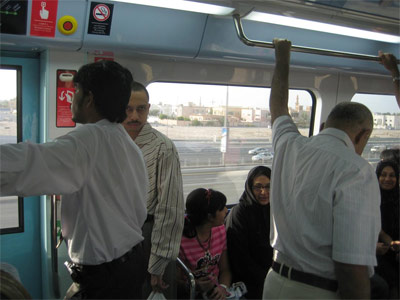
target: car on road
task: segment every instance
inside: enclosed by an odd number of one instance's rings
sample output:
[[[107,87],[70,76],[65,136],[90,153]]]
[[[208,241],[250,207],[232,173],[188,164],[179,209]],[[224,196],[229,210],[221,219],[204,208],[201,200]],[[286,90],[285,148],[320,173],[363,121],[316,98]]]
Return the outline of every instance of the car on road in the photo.
[[[262,152],[257,154],[253,156],[252,157],[252,161],[261,161],[272,160],[273,158],[273,154],[270,152]]]
[[[384,145],[376,145],[372,147],[370,151],[372,152],[379,153],[386,149],[387,147]]]
[[[256,148],[249,150],[248,153],[249,154],[255,155],[263,152],[267,152],[268,150],[267,148],[261,147],[256,147]]]

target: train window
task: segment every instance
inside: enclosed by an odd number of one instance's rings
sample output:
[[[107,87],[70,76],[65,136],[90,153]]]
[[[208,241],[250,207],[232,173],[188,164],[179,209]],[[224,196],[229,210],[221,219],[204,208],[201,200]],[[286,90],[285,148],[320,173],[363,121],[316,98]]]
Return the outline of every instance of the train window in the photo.
[[[0,68],[0,144],[11,143],[16,143],[21,141],[20,110],[21,101],[20,84],[21,69],[17,66],[9,66],[1,65]],[[7,196],[3,197],[0,197],[0,234],[20,232],[23,231],[23,199],[16,196]]]
[[[351,101],[353,101],[361,103],[367,106],[373,114],[374,122],[374,129],[368,143],[363,152],[362,156],[370,162],[370,163],[375,164],[379,161],[381,152],[386,149],[391,149],[400,148],[399,138],[400,132],[400,110],[394,96],[386,95],[356,94]]]
[[[162,83],[156,82],[148,86],[151,106],[148,119],[152,126],[169,137],[175,144],[179,153],[182,169],[185,199],[189,192],[198,187],[211,188],[221,191],[227,196],[228,204],[233,204],[237,202],[244,189],[244,184],[249,170],[257,165],[264,165],[271,166],[273,155],[269,107],[270,88],[177,83]],[[310,92],[302,90],[290,90],[289,99],[290,112],[294,120],[298,125],[301,133],[308,136],[310,132],[314,99]]]

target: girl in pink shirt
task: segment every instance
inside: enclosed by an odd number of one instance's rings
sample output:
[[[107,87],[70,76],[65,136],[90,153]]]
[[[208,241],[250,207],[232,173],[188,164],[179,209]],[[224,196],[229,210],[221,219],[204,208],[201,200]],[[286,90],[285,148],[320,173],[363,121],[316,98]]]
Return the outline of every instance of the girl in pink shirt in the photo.
[[[186,217],[180,249],[179,257],[194,274],[196,281],[197,291],[205,296],[209,299],[226,299],[227,294],[225,289],[231,285],[231,276],[226,249],[226,233],[224,224],[224,220],[227,213],[226,202],[226,198],[223,193],[210,189],[199,188],[191,192],[188,196],[186,202]]]

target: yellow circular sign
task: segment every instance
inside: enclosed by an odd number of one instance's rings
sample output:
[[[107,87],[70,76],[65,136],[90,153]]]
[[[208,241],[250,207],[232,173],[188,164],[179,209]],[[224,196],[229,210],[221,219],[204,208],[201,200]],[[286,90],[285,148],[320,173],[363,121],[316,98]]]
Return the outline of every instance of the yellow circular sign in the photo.
[[[73,34],[77,29],[78,25],[76,20],[74,17],[70,16],[64,16],[60,18],[57,25],[58,29],[62,34],[69,35]]]

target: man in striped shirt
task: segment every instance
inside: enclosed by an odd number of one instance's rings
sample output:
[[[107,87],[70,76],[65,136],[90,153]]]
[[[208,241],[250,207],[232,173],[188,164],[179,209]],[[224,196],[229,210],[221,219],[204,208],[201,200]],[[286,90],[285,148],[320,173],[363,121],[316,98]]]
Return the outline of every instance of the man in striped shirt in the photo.
[[[148,260],[148,271],[150,275],[144,287],[143,296],[147,297],[151,290],[164,293],[167,298],[176,298],[175,277],[175,261],[178,256],[183,227],[184,215],[184,206],[182,180],[179,157],[173,142],[163,134],[152,128],[147,121],[150,106],[148,91],[141,83],[133,82],[131,97],[127,109],[127,117],[123,124],[128,133],[142,151],[147,168],[149,179],[149,191],[147,201],[148,217],[143,227],[144,247]]]

